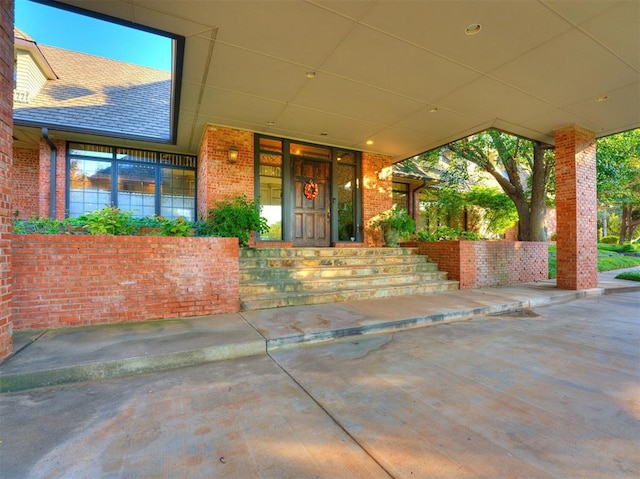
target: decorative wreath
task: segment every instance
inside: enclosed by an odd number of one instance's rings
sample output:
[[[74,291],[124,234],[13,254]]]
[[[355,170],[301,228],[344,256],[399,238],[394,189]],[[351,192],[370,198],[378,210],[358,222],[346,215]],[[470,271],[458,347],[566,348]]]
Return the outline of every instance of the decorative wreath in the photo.
[[[311,179],[309,179],[306,183],[304,189],[304,193],[305,197],[309,200],[313,200],[317,197],[318,193],[318,185]]]

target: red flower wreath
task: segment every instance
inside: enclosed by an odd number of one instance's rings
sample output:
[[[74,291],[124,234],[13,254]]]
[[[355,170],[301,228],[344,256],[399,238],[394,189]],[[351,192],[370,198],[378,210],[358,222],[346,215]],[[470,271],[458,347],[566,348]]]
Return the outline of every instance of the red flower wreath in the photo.
[[[318,185],[311,179],[309,179],[306,183],[304,189],[304,193],[305,197],[309,200],[313,200],[317,197],[318,193]]]

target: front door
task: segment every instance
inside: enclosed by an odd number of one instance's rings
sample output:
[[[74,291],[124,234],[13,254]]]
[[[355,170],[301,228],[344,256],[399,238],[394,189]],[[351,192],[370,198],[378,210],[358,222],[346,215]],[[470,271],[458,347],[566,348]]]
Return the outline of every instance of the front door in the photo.
[[[293,214],[292,235],[294,246],[330,246],[330,163],[291,157],[293,189]]]

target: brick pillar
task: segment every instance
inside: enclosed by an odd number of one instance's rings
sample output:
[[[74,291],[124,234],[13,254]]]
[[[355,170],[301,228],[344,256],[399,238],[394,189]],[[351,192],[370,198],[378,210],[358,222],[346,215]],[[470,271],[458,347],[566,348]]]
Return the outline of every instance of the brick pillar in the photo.
[[[11,305],[12,283],[11,258],[11,210],[12,206],[11,183],[13,165],[13,73],[14,67],[13,50],[13,34],[14,0],[3,0],[0,4],[0,360],[11,354],[13,348],[12,341],[12,318]]]
[[[597,287],[597,207],[596,184],[596,146],[594,133],[576,126],[570,126],[555,131],[556,153],[557,262],[557,287],[563,289],[578,290]]]
[[[236,195],[245,195],[252,200],[254,196],[254,136],[252,132],[228,128],[220,126],[208,125],[203,136],[198,157],[198,217],[205,215],[216,202],[231,198]],[[228,150],[230,146],[235,144],[239,151],[238,160],[234,163],[228,163]]]

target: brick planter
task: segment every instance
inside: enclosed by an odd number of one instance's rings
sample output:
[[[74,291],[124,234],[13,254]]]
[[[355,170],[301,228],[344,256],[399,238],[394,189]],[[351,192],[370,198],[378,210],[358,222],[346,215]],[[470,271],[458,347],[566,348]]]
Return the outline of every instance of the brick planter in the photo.
[[[239,252],[237,238],[184,238],[162,237],[110,236],[34,235],[12,235],[14,281],[12,310],[15,329],[54,327],[147,320],[235,312],[239,310]]]
[[[460,281],[460,289],[505,285],[518,283],[542,281],[548,279],[548,251],[546,242],[488,241],[462,241],[414,242],[404,242],[401,246],[409,246],[418,248],[419,254],[427,255],[432,261],[438,264],[439,269],[448,273],[449,279]]]

